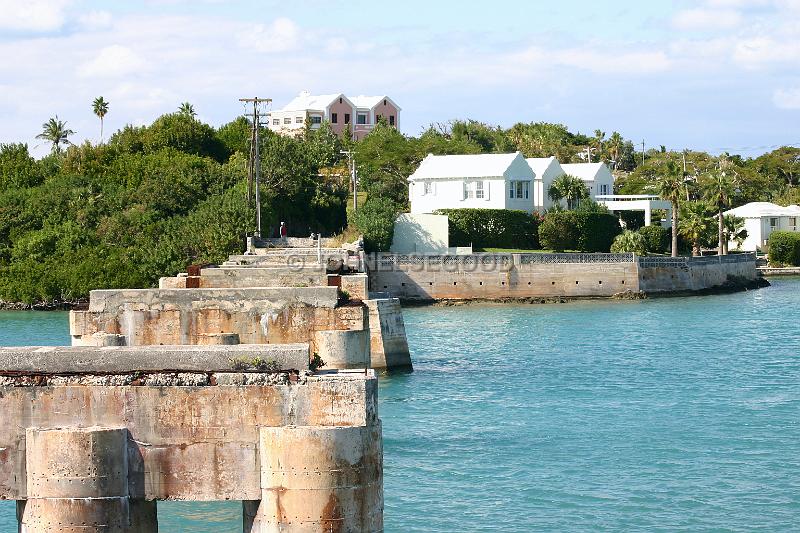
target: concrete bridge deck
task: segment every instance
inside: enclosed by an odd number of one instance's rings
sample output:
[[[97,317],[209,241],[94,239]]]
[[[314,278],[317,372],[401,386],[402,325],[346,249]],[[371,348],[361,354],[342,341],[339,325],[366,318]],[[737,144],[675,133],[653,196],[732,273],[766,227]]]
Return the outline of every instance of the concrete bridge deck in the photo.
[[[0,498],[17,500],[21,530],[27,532],[157,532],[156,500],[242,500],[244,532],[382,531],[382,460],[381,429],[377,408],[377,381],[373,370],[311,372],[306,368],[287,371],[237,370],[224,355],[232,347],[222,346],[142,347],[7,348],[0,351],[0,411],[5,415],[0,430]],[[301,346],[235,346],[247,356],[283,358],[280,367],[295,367],[305,347]],[[196,373],[215,377],[190,386],[175,385]],[[108,376],[131,377],[137,378],[122,386]],[[257,375],[273,378],[247,381]],[[93,380],[102,374],[107,381]]]

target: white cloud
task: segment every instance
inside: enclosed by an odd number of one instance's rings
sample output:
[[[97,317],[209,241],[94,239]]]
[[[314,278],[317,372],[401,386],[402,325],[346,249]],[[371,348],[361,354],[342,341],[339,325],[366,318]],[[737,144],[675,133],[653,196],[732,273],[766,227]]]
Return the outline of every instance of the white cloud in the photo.
[[[795,63],[800,52],[800,40],[783,39],[779,41],[769,37],[760,36],[742,40],[735,45],[732,56],[735,61],[745,67],[754,68],[771,64],[788,63]]]
[[[104,29],[111,26],[112,16],[108,11],[92,11],[87,13],[83,14],[78,17],[79,22],[82,27],[91,30]]]
[[[258,24],[254,25],[239,34],[239,43],[241,47],[258,51],[264,53],[272,53],[288,51],[293,49],[298,45],[299,35],[299,30],[296,24],[292,20],[282,17],[274,20],[270,25]]]
[[[95,58],[82,64],[77,71],[81,77],[117,77],[137,73],[147,65],[141,57],[128,47],[117,45],[113,45],[102,49]]]
[[[60,29],[64,24],[66,19],[65,10],[71,4],[71,0],[0,0],[0,28],[16,31],[46,32]]]
[[[794,87],[796,88],[784,89],[778,89],[773,94],[773,102],[775,106],[781,109],[794,110],[800,109],[800,87]]]
[[[675,28],[683,30],[698,30],[702,31],[731,29],[740,26],[744,20],[742,15],[737,11],[729,9],[720,9],[698,8],[678,12],[673,18],[672,23]]]

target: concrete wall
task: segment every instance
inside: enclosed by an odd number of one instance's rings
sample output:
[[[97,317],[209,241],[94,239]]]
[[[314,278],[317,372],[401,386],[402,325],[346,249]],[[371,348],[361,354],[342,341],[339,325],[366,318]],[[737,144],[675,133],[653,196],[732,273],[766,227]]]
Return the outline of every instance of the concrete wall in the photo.
[[[175,289],[167,290],[148,289],[144,290],[92,291],[89,310],[70,312],[70,331],[74,345],[95,345],[94,334],[101,333],[124,335],[127,346],[170,344],[203,344],[209,335],[222,334],[236,334],[242,344],[289,343],[309,343],[315,351],[313,332],[321,330],[368,330],[368,314],[365,306],[358,304],[337,307],[338,291],[337,287],[313,287],[306,288]]]
[[[389,292],[392,296],[409,300],[546,297],[567,296],[610,296],[619,292],[639,290],[637,267],[631,254],[476,254],[468,256],[372,256],[370,268],[371,290]],[[582,262],[559,262],[569,260]]]
[[[395,297],[411,300],[466,299],[489,299],[543,297],[608,297],[626,291],[663,292],[668,291],[701,290],[724,284],[730,275],[754,280],[756,274],[754,257],[750,255],[736,255],[701,258],[636,258],[631,254],[475,254],[468,256],[423,256],[380,254],[370,257],[370,290],[385,292]]]
[[[197,278],[193,288],[227,288],[250,287],[304,287],[327,286],[327,278],[326,267],[319,265],[310,265],[298,267],[239,267],[205,268],[200,270],[200,276],[184,276],[161,278],[159,282],[159,289],[182,288],[191,288],[193,278]]]
[[[449,246],[449,223],[447,215],[419,214],[404,213],[399,215],[394,225],[394,233],[391,251],[395,253],[409,253],[438,254],[447,253]]]
[[[735,254],[724,256],[712,256],[696,258],[683,257],[675,258],[639,258],[640,284],[640,289],[645,292],[650,293],[703,290],[724,284],[730,276],[752,280],[757,277],[754,255],[750,254]]]

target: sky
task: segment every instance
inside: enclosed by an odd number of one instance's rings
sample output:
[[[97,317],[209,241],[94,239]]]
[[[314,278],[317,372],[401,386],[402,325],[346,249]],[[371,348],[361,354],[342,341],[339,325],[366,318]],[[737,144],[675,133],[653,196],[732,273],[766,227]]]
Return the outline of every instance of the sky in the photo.
[[[146,0],[138,2],[79,0],[0,0],[0,143],[27,142],[36,155],[44,155],[49,147],[35,138],[45,120],[56,115],[76,132],[72,142],[99,141],[99,120],[92,114],[91,101],[100,95],[110,102],[105,128],[107,134],[127,124],[147,124],[185,101],[192,103],[200,119],[218,127],[243,113],[239,97],[271,97],[278,109],[300,92],[387,95],[401,106],[400,127],[405,134],[417,135],[429,125],[457,119],[473,119],[508,128],[516,122],[556,122],[583,133],[617,131],[640,146],[738,153],[751,157],[782,145],[800,145],[800,0],[619,0],[615,1],[461,0],[294,0],[290,1]]]

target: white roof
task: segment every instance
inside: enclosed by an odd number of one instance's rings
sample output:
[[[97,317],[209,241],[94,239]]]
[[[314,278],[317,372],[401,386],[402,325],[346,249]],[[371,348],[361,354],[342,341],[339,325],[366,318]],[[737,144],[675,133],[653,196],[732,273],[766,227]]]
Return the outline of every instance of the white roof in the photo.
[[[357,108],[366,108],[370,109],[379,104],[387,96],[372,96],[358,95],[360,96],[350,97],[349,98]]]
[[[534,172],[537,177],[541,177],[547,169],[553,162],[557,162],[555,157],[551,156],[546,158],[527,158],[526,160],[531,168]]]
[[[317,95],[312,95],[305,91],[302,92],[285,106],[280,111],[293,111],[314,110],[323,111],[337,98],[344,95],[339,94]]]
[[[506,154],[443,155],[437,156],[430,154],[422,161],[416,171],[407,180],[412,181],[423,179],[472,178],[485,177],[502,177],[517,157],[521,157],[520,152]]]
[[[586,181],[593,181],[601,170],[604,165],[601,161],[597,163],[588,163],[566,164],[562,164],[561,167],[566,174],[574,176]]]
[[[785,207],[769,202],[752,202],[725,212],[726,215],[732,215],[743,218],[755,218],[768,217],[789,216],[800,217],[800,206],[792,205]]]

